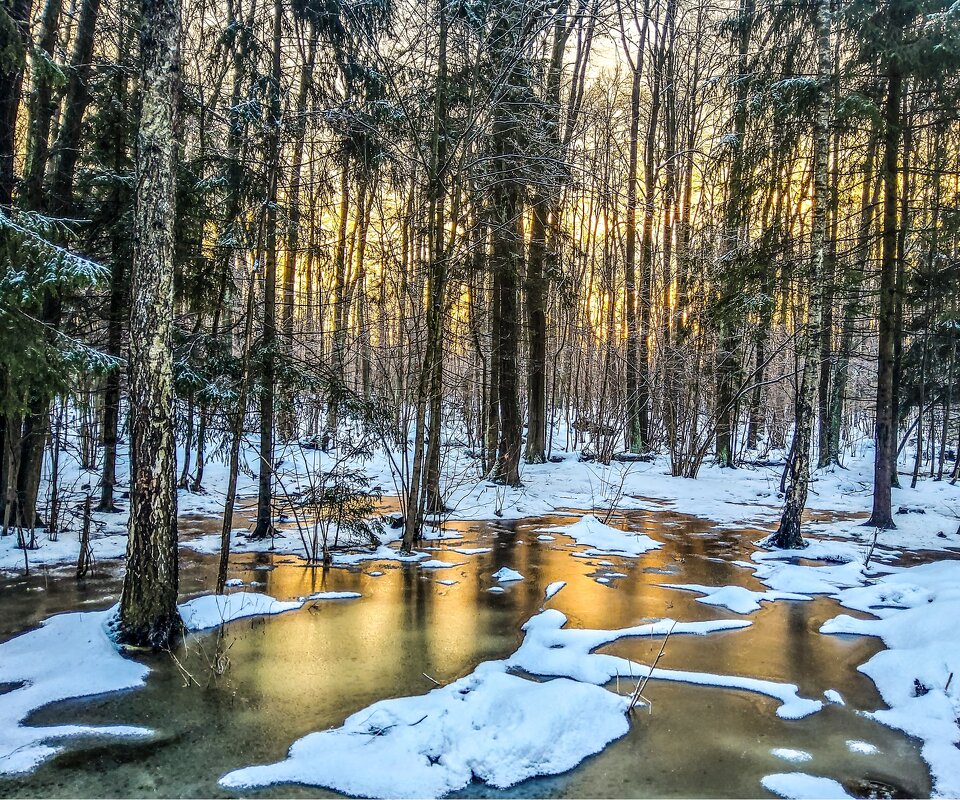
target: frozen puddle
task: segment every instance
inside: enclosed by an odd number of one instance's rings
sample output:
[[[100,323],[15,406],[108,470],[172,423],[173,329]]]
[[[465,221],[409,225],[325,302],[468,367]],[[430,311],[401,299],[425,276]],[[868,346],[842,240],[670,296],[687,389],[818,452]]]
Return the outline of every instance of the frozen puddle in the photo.
[[[484,662],[466,677],[425,694],[378,702],[347,718],[341,727],[310,734],[294,743],[282,762],[238,769],[224,775],[219,784],[229,789],[253,788],[275,784],[296,783],[330,788],[347,794],[376,797],[436,797],[464,787],[475,779],[502,789],[534,776],[564,773],[627,732],[629,698],[603,688],[616,675],[642,677],[650,672],[649,667],[610,655],[593,653],[596,648],[629,636],[700,635],[748,627],[749,621],[717,620],[684,623],[666,619],[633,627],[610,631],[563,628],[567,618],[557,610],[545,610],[524,624],[525,637],[519,649],[505,660]],[[651,678],[752,691],[781,700],[778,716],[794,719],[815,712],[823,704],[798,697],[795,686],[748,678],[655,669]],[[509,672],[514,670],[550,679],[543,682]],[[563,587],[553,583],[551,597]]]
[[[745,677],[654,668],[613,655],[592,652],[598,648],[624,638],[688,634],[699,635],[745,628],[752,623],[744,620],[713,620],[694,622],[678,622],[667,619],[632,627],[615,630],[564,629],[567,617],[556,609],[547,609],[529,620],[523,627],[526,635],[519,649],[507,660],[510,665],[540,676],[564,676],[599,685],[607,683],[618,677],[644,678],[739,690],[765,695],[781,701],[776,715],[785,719],[798,719],[819,711],[824,706],[821,701],[799,697],[796,685]]]
[[[150,729],[117,725],[99,727],[82,725],[64,725],[49,727],[30,727],[22,724],[36,709],[57,701],[118,691],[142,685],[149,670],[146,666],[120,656],[105,627],[116,612],[116,608],[105,611],[61,614],[45,620],[39,628],[21,635],[0,645],[0,683],[16,684],[12,690],[0,695],[0,773],[13,774],[28,772],[63,748],[46,742],[82,735],[143,737],[153,735]]]
[[[121,655],[107,628],[118,612],[116,605],[107,611],[66,613],[53,616],[42,622],[39,628],[20,635],[0,645],[0,684],[12,684],[14,688],[0,695],[0,774],[18,774],[30,771],[45,760],[57,754],[62,748],[48,742],[71,737],[91,736],[148,737],[154,732],[146,728],[120,725],[101,726],[73,725],[34,727],[24,725],[24,721],[37,709],[58,701],[87,697],[142,686],[150,670],[147,666]],[[237,592],[227,595],[205,595],[180,605],[181,616],[188,631],[202,631],[241,618],[276,614],[301,608],[303,600],[282,602],[267,595],[247,592]],[[342,597],[348,593],[327,593],[327,598],[318,595],[311,599],[328,599],[334,594]]]

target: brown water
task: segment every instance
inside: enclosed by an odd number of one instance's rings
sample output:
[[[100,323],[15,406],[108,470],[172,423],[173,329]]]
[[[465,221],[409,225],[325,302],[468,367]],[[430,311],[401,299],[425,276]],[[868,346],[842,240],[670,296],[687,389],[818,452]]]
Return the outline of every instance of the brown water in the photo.
[[[577,627],[616,628],[663,616],[686,621],[740,616],[695,602],[695,594],[657,587],[657,583],[737,584],[761,590],[749,571],[729,562],[749,557],[757,531],[712,530],[710,524],[667,512],[636,512],[614,522],[650,534],[665,546],[636,559],[570,557],[570,540],[537,541],[539,529],[572,520],[555,516],[513,523],[454,523],[465,538],[441,545],[435,557],[464,565],[438,571],[387,562],[324,571],[305,567],[297,557],[266,554],[234,556],[230,576],[265,583],[259,589],[281,599],[327,590],[361,592],[361,600],[321,602],[288,614],[233,623],[223,633],[192,637],[178,657],[194,680],[187,679],[168,654],[146,658],[153,670],[145,688],[56,704],[34,714],[33,725],[67,722],[140,724],[158,731],[155,739],[136,743],[91,738],[71,741],[66,752],[25,777],[0,779],[0,796],[223,796],[216,779],[233,768],[281,759],[292,742],[309,732],[340,724],[345,717],[380,699],[428,692],[436,681],[447,682],[471,672],[479,662],[506,656],[520,644],[522,623],[540,609],[546,584],[564,579],[569,585],[549,602]],[[544,797],[764,797],[760,779],[769,773],[799,771],[832,777],[862,796],[878,784],[910,797],[930,794],[930,777],[912,741],[857,714],[883,705],[870,681],[856,671],[880,646],[874,639],[818,635],[820,623],[841,611],[833,600],[819,599],[809,602],[765,604],[743,631],[672,637],[660,663],[663,667],[752,676],[798,684],[804,697],[820,697],[825,689],[838,689],[848,702],[794,722],[776,718],[777,701],[744,692],[651,681],[645,691],[653,712],[637,714],[629,734],[565,775],[529,780],[505,792],[474,784],[458,794],[467,796]],[[101,564],[96,578],[79,585],[66,573],[50,573],[1,583],[0,638],[5,639],[57,611],[110,606],[120,591],[116,565]],[[215,576],[215,559],[185,552],[182,574],[184,597],[209,591]],[[631,638],[606,650],[649,663],[661,642]],[[508,585],[504,594],[490,594],[491,574],[504,565],[519,570],[527,580]],[[258,792],[253,796],[326,796],[331,793],[312,787],[282,786]],[[814,759],[801,764],[786,763],[769,752],[780,747],[806,750]],[[850,754],[844,742],[858,738],[879,746],[881,755]],[[230,662],[219,677],[210,667],[219,644]],[[491,546],[492,552],[467,557],[449,550],[459,546]],[[628,574],[604,586],[594,579],[607,570]],[[191,520],[182,527],[203,528],[206,524]]]

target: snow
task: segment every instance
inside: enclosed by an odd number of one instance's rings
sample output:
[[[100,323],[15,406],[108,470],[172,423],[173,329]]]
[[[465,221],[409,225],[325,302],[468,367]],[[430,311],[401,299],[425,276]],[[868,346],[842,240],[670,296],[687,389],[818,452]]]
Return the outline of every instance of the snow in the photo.
[[[701,593],[706,596],[696,599],[702,603],[725,608],[738,614],[748,614],[759,610],[761,601],[791,600],[802,601],[811,599],[807,595],[790,592],[783,592],[771,590],[764,592],[752,591],[736,585],[718,586],[707,586],[696,584],[660,584],[662,587]]]
[[[492,547],[462,547],[458,548],[452,548],[452,552],[465,555],[473,555],[486,553],[492,551]]]
[[[627,732],[629,725],[625,713],[629,700],[602,688],[562,678],[542,683],[507,674],[505,662],[482,663],[472,674],[423,695],[381,701],[347,718],[341,727],[310,734],[291,745],[287,758],[275,764],[243,768],[224,775],[219,782],[227,789],[236,790],[282,783],[299,783],[330,788],[351,795],[373,797],[436,797],[461,788],[476,779],[501,790],[534,776],[564,773]]]
[[[833,564],[822,566],[809,566],[782,562],[775,560],[767,560],[756,567],[755,577],[770,588],[778,592],[807,595],[816,594],[833,594],[839,589],[860,586],[866,577],[866,571],[862,563],[851,561],[847,563]]]
[[[327,591],[323,592],[319,592],[309,595],[305,600],[315,601],[338,600],[358,599],[362,596],[360,593],[348,591]]]
[[[194,599],[179,606],[180,613],[186,627],[194,631],[209,629],[234,620],[252,616],[271,615],[301,608],[304,601],[279,601],[265,594],[245,592],[238,592],[225,595],[205,595]]]
[[[800,763],[812,760],[812,755],[805,751],[797,749],[787,748],[774,748],[769,752],[776,757],[789,762]]]
[[[0,644],[0,683],[22,684],[0,695],[0,775],[28,772],[63,748],[49,742],[80,735],[127,736],[150,736],[153,732],[144,728],[118,725],[108,726],[66,725],[42,727],[27,726],[23,723],[34,711],[50,703],[142,686],[149,669],[145,666],[120,655],[108,633],[107,625],[116,612],[115,608],[107,611],[60,614],[45,620],[40,627]]]
[[[506,582],[519,581],[524,580],[524,576],[520,573],[508,567],[503,567],[491,576],[501,583]]]
[[[566,586],[566,581],[557,581],[549,583],[545,590],[545,602],[548,601]]]
[[[487,589],[487,591],[491,593],[500,594],[505,593],[505,588],[498,586],[494,586]]]
[[[798,772],[781,773],[765,776],[761,782],[764,788],[781,797],[793,800],[831,800],[851,797],[844,789],[840,783],[834,780]]]
[[[583,553],[586,555],[617,555],[634,557],[662,546],[644,533],[636,532],[629,532],[607,525],[589,513],[571,525],[552,527],[547,530],[569,536],[580,544],[590,545],[591,549]]]
[[[827,701],[833,704],[844,706],[845,702],[841,694],[837,691],[833,689],[824,690],[824,696]]]
[[[456,585],[458,581],[451,579],[446,579],[442,580],[438,580],[437,583],[443,585],[447,586]]]
[[[741,629],[752,624],[745,620],[713,620],[694,622],[681,622],[665,619],[632,627],[609,631],[564,628],[567,617],[556,609],[547,609],[530,619],[523,627],[526,635],[520,647],[507,661],[510,665],[535,675],[569,677],[576,680],[602,685],[619,676],[641,677],[649,675],[650,679],[742,690],[768,696],[781,701],[776,714],[783,719],[799,719],[820,710],[823,702],[799,697],[797,686],[754,678],[653,668],[613,655],[592,652],[601,646],[629,637],[642,637],[684,634],[703,635],[708,633]]]
[[[859,619],[843,613],[821,625],[820,633],[869,635],[881,638],[887,647],[858,668],[871,678],[888,708],[874,711],[868,716],[922,740],[921,753],[931,769],[935,791],[939,796],[960,797],[960,758],[957,747],[960,742],[960,679],[960,641],[956,634],[956,621],[960,615],[960,560],[946,560],[898,570],[875,578],[870,584],[843,590],[837,596],[842,605],[875,614],[878,619]]]
[[[857,740],[847,740],[846,743],[847,747],[850,752],[871,755],[878,754],[880,751],[878,747],[868,742]]]
[[[422,561],[419,564],[420,567],[426,569],[442,569],[462,566],[465,562],[453,562],[455,563],[440,561],[442,560],[430,559],[432,560]]]

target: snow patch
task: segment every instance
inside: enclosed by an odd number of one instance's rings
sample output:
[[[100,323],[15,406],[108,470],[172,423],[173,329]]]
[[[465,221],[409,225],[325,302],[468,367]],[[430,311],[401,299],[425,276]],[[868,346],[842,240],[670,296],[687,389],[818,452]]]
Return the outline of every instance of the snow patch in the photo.
[[[237,592],[227,595],[205,595],[179,605],[180,614],[185,625],[189,630],[198,631],[209,629],[245,617],[277,614],[302,608],[303,600],[289,601],[279,601],[266,594],[247,592]]]
[[[774,748],[769,752],[776,757],[789,762],[800,763],[812,760],[812,755],[806,751],[790,748]]]
[[[761,781],[764,788],[781,797],[791,800],[833,800],[837,798],[851,798],[840,783],[834,780],[798,772],[792,773],[781,773],[765,776]]]
[[[701,603],[725,608],[735,613],[746,614],[759,610],[761,601],[792,600],[800,601],[811,600],[809,596],[803,594],[770,590],[764,592],[752,591],[740,586],[733,585],[721,586],[707,586],[696,584],[659,584],[663,587],[700,593],[706,595],[696,599]]]
[[[564,773],[627,732],[629,726],[625,713],[629,700],[598,687],[562,678],[542,683],[507,674],[505,662],[482,663],[471,675],[423,695],[381,701],[347,718],[341,727],[313,733],[293,743],[284,762],[235,770],[222,777],[219,784],[231,790],[283,783],[297,783],[326,787],[351,795],[371,797],[438,797],[463,787],[476,778],[495,788],[506,788],[533,776]]]
[[[586,515],[573,524],[548,528],[547,531],[559,533],[572,538],[580,544],[590,545],[591,550],[586,551],[585,555],[617,555],[635,557],[651,550],[661,548],[660,544],[645,534],[637,532],[628,532],[605,524],[592,515]]]

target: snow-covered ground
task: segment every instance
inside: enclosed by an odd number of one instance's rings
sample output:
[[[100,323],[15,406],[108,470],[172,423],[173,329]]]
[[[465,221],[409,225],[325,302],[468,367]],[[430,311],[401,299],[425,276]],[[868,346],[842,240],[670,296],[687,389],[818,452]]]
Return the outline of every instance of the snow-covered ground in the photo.
[[[960,645],[955,630],[960,611],[960,562],[953,557],[960,544],[960,487],[923,479],[917,489],[894,489],[897,530],[876,532],[861,525],[871,505],[872,455],[868,448],[847,460],[846,468],[816,472],[808,504],[814,518],[805,526],[810,546],[798,551],[765,550],[762,532],[774,530],[780,511],[780,467],[749,467],[726,471],[707,464],[696,481],[670,477],[667,461],[603,465],[582,462],[570,453],[561,462],[523,467],[523,487],[511,490],[479,479],[466,479],[465,453],[450,461],[450,519],[521,518],[568,512],[570,523],[539,528],[536,539],[578,557],[614,556],[630,561],[663,544],[642,532],[621,530],[609,509],[669,510],[708,519],[720,528],[757,529],[758,549],[736,565],[749,570],[767,589],[681,583],[660,585],[701,595],[697,601],[741,615],[756,613],[763,604],[808,600],[822,594],[874,619],[838,615],[821,626],[822,636],[877,636],[887,647],[858,668],[875,683],[887,707],[869,712],[875,720],[919,739],[939,796],[960,796]],[[844,699],[831,689],[820,699],[802,696],[796,686],[743,675],[721,675],[642,664],[595,650],[629,636],[725,635],[752,625],[750,618],[689,622],[664,619],[616,631],[566,628],[566,616],[548,608],[527,621],[521,646],[506,660],[481,664],[471,674],[425,695],[382,701],[346,719],[341,727],[311,734],[295,743],[281,763],[237,769],[222,778],[229,789],[295,780],[360,795],[435,796],[463,786],[475,776],[495,787],[509,786],[528,777],[565,771],[627,732],[626,701],[608,686],[616,678],[660,680],[751,692],[777,699],[779,717],[798,720]],[[32,728],[23,723],[34,709],[57,700],[135,687],[143,682],[147,668],[118,654],[105,627],[112,611],[52,616],[41,627],[0,645],[0,682],[16,685],[0,697],[0,772],[26,771],[58,751],[57,740],[77,735],[145,736],[151,732],[129,726]],[[188,627],[199,631],[240,617],[296,610],[309,600],[351,599],[356,593],[325,593],[283,602],[256,593],[236,592],[224,598],[200,597],[180,607]],[[201,521],[222,514],[226,467],[210,463],[203,496],[180,491],[181,545],[199,552],[217,552],[220,537]],[[400,557],[395,546],[399,531],[388,530],[381,547],[335,555],[334,566],[356,566],[362,562],[407,561],[435,574],[438,584],[456,585],[443,571],[490,551],[489,547],[446,547],[456,558],[445,562],[424,551]],[[804,750],[774,748],[774,756],[810,771],[770,774],[762,782],[767,791],[786,797],[842,797],[846,791],[835,780],[815,775]],[[120,559],[125,551],[125,514],[97,515],[92,547],[97,560]],[[294,491],[309,472],[329,468],[331,457],[313,449],[287,448],[279,471],[286,490]],[[39,549],[27,552],[30,566],[74,563],[78,550],[77,525],[54,541],[39,533]],[[270,543],[248,541],[243,527],[232,533],[236,553],[270,548],[295,555],[304,549],[295,527],[289,527]],[[24,555],[13,536],[0,538],[0,571],[22,572]],[[500,594],[528,579],[509,566],[488,577],[498,583],[487,589]],[[393,486],[388,459],[380,455],[366,466],[387,495]],[[948,560],[908,567],[893,566],[898,556],[935,550]],[[77,470],[67,485],[95,485],[97,476]],[[252,472],[241,475],[240,494],[254,492]],[[870,753],[870,742],[850,740],[850,753]],[[544,605],[565,586],[557,580],[545,588]],[[372,759],[386,765],[381,775],[357,766]],[[459,538],[441,527],[430,532],[431,539]],[[595,579],[605,583],[625,573],[607,571]]]
[[[709,520],[722,527],[775,529],[783,501],[778,494],[782,466],[745,466],[732,471],[706,463],[695,480],[671,477],[666,456],[647,462],[601,464],[580,461],[577,453],[556,454],[563,460],[539,465],[522,465],[522,487],[508,488],[483,479],[467,451],[450,448],[445,466],[445,491],[450,520],[520,519],[570,509],[598,512],[556,530],[600,552],[638,555],[658,543],[636,533],[630,542],[606,536],[609,526],[599,521],[612,509],[671,510]],[[904,550],[940,550],[960,547],[960,487],[923,478],[916,489],[894,489],[893,500],[897,530],[878,532],[877,556]],[[812,512],[825,512],[826,520],[808,522],[807,531],[816,535],[843,538],[868,548],[876,532],[862,527],[862,516],[872,508],[872,446],[862,445],[846,458],[845,467],[817,471],[811,483],[807,507]],[[227,480],[227,466],[214,459],[206,464],[203,495],[181,490],[178,496],[182,544],[201,552],[217,552],[220,534],[193,530],[189,519],[216,519],[222,512]],[[338,456],[291,444],[278,449],[278,492],[294,492],[309,484],[309,477],[335,465]],[[126,500],[118,498],[121,514],[96,514],[91,546],[96,560],[119,559],[125,554]],[[79,546],[79,521],[74,517],[70,529],[51,542],[43,531],[37,535],[38,548],[25,554],[32,566],[76,563]],[[268,548],[281,552],[303,554],[304,548],[293,520],[282,536],[265,543],[245,540],[246,527],[234,531],[233,546],[238,553]],[[97,472],[80,470],[75,461],[65,458],[63,486],[67,506],[76,510],[87,487],[97,487]],[[400,460],[381,451],[359,464],[387,497],[397,492],[392,466]],[[0,537],[0,571],[23,572],[25,557],[14,536]],[[256,451],[247,449],[237,488],[241,498],[256,494]],[[386,528],[383,543],[398,540],[401,531]],[[121,457],[118,472],[124,476],[128,465]],[[543,538],[555,533],[545,529]],[[451,535],[438,530],[437,537]],[[389,555],[382,551],[373,558]]]

